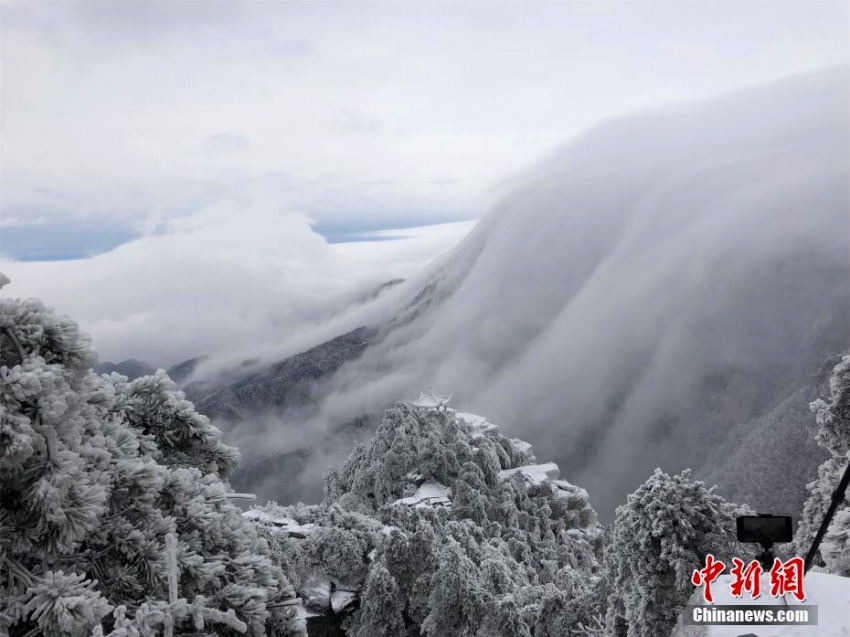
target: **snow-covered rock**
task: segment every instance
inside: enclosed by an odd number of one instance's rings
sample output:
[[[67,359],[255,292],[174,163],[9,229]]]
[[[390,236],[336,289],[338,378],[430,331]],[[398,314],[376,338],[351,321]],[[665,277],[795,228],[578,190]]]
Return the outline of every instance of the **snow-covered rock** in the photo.
[[[557,464],[550,462],[550,463],[531,465],[504,470],[500,471],[500,478],[507,479],[513,475],[518,473],[524,476],[529,483],[536,486],[541,485],[549,481],[553,481],[559,478],[560,471]]]
[[[396,500],[392,505],[398,505],[424,507],[451,507],[451,502],[447,494],[448,488],[439,482],[428,481],[421,484],[416,491],[412,495]]]
[[[488,421],[485,417],[474,414],[459,412],[455,412],[456,418],[466,423],[470,427],[472,438],[480,437],[487,433],[494,433],[498,432],[498,427]]]
[[[331,608],[334,614],[339,614],[349,609],[354,604],[358,597],[358,593],[354,591],[340,590],[334,592],[331,596]]]
[[[589,495],[587,491],[564,480],[552,480],[553,496],[558,499],[563,499],[567,500],[567,507],[575,509],[579,509],[589,505]]]
[[[252,510],[241,514],[246,518],[275,528],[280,533],[296,538],[305,538],[309,535],[318,531],[320,527],[312,523],[304,524],[300,524],[291,518],[283,516],[273,516],[261,510]]]
[[[329,578],[315,573],[305,584],[301,590],[301,596],[303,597],[305,606],[308,610],[312,610],[320,613],[326,613],[331,607],[331,583]]]
[[[506,480],[518,474],[524,477],[529,489],[534,488],[538,493],[548,487],[550,491],[548,501],[553,517],[563,519],[571,526],[586,530],[593,536],[598,535],[597,516],[590,504],[588,492],[584,489],[576,486],[565,480],[559,479],[559,468],[557,464],[551,463],[529,465],[500,471],[500,478]]]

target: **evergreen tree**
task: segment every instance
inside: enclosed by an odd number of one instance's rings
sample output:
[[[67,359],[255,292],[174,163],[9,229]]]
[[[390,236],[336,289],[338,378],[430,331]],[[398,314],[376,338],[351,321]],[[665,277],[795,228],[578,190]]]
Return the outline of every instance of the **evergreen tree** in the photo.
[[[395,580],[390,573],[384,560],[380,559],[370,569],[361,598],[361,605],[354,617],[349,634],[355,637],[400,637],[406,634],[405,624],[403,617],[404,603]]]
[[[452,489],[453,495],[452,499],[454,516],[458,519],[469,519],[480,525],[486,519],[486,515],[484,499],[480,492],[472,487],[462,479],[458,479],[454,484]]]
[[[478,633],[479,637],[531,637],[531,633],[523,618],[515,599],[510,594],[497,599],[494,605],[489,611]]]
[[[488,609],[486,593],[480,583],[480,574],[476,566],[465,553],[459,543],[449,537],[441,550],[439,567],[432,583],[432,591],[429,602],[430,611],[422,625],[422,633],[428,637],[447,637],[451,635],[458,637],[470,637],[475,636]]]
[[[163,375],[128,383],[123,376],[99,377],[90,371],[96,355],[75,324],[34,300],[0,300],[0,634],[55,637],[113,631],[116,636],[196,631],[207,622],[221,635],[245,632],[287,634],[295,627],[282,602],[293,595],[285,576],[268,558],[268,547],[230,501],[232,491],[223,479],[239,459],[236,451],[221,444],[219,432],[191,408]]]
[[[438,635],[528,634],[538,621],[542,596],[558,590],[561,610],[572,597],[591,589],[587,582],[597,568],[601,534],[585,493],[549,481],[531,482],[523,473],[501,474],[502,469],[515,469],[514,462],[528,462],[534,459],[527,444],[506,439],[493,425],[459,418],[451,411],[414,410],[401,402],[388,410],[372,441],[357,448],[339,468],[326,473],[326,500],[309,516],[291,506],[279,514],[303,523],[308,519],[322,526],[330,523],[320,511],[334,508],[362,512],[383,523],[376,552],[395,582],[403,603],[403,616],[411,633],[431,637]],[[303,547],[291,549],[298,555],[297,585],[301,587],[308,574],[333,572],[330,555],[305,563]],[[435,509],[423,501],[413,507],[400,500],[421,490],[425,482],[431,490],[435,481],[447,486],[446,497]],[[557,637],[565,637],[573,623],[565,609],[558,617]],[[312,537],[298,543],[312,546]],[[368,594],[364,591],[360,600],[365,603]],[[312,594],[308,585],[303,593]]]
[[[829,384],[829,392],[828,401],[819,398],[810,405],[816,416],[816,421],[819,427],[816,439],[820,445],[826,448],[835,457],[845,456],[850,450],[850,353],[843,356],[841,361],[834,369]]]
[[[818,479],[808,485],[809,497],[805,503],[795,539],[795,550],[800,555],[806,555],[830,505],[832,495],[839,483],[842,475],[850,462],[850,354],[843,356],[841,361],[834,369],[830,379],[827,400],[819,399],[811,403],[811,409],[815,413],[818,426],[816,441],[830,453],[830,457],[818,468]],[[850,561],[847,557],[850,546],[850,504],[845,493],[844,505],[839,508],[824,537],[816,561],[833,573],[850,577]]]
[[[739,510],[705,487],[702,482],[690,480],[690,470],[672,477],[658,470],[617,509],[610,545],[606,557],[606,565],[613,580],[607,619],[608,632],[615,637],[655,637],[668,634],[693,591],[691,576],[694,570],[702,567],[709,552],[717,559],[729,561],[734,556],[741,556],[735,537],[735,518]]]

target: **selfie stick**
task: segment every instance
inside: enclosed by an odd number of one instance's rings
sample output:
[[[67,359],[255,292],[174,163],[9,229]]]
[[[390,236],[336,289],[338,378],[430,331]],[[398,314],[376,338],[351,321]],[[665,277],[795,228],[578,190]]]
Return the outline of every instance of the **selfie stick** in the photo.
[[[812,566],[816,553],[837,509],[839,505],[843,502],[847,488],[850,483],[850,462],[848,465],[836,489],[831,496],[831,503],[826,513],[825,517],[805,558],[804,565],[804,574],[808,572]]]
[[[765,570],[770,570],[774,563],[775,557],[772,552],[773,544],[772,542],[760,542],[763,552],[759,555],[756,558]]]

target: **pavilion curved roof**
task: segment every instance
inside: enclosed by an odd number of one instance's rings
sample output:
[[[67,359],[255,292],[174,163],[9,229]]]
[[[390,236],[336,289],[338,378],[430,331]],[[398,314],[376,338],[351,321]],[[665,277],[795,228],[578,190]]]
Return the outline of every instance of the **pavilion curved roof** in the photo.
[[[419,397],[415,399],[405,399],[405,402],[410,405],[415,407],[430,408],[445,406],[451,399],[453,395],[443,395],[436,392],[431,388],[427,393],[420,391]]]

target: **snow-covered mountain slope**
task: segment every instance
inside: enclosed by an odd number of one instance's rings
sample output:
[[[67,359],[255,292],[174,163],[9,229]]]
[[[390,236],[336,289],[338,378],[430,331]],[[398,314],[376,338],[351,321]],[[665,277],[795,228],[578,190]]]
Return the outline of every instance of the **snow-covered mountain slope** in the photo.
[[[726,625],[720,626],[706,626],[684,625],[681,618],[670,637],[739,637],[746,634],[753,634],[759,637],[848,637],[850,633],[850,578],[816,572],[811,572],[805,576],[804,585],[807,600],[800,602],[790,594],[785,596],[789,610],[803,604],[817,606],[818,624],[811,626]],[[731,595],[730,586],[732,582],[732,575],[721,575],[713,586],[714,606],[771,606],[782,603],[779,599],[764,595],[754,600],[748,597],[736,598]],[[700,605],[704,604],[701,590],[696,590],[688,605]],[[762,577],[762,590],[770,591],[770,576],[765,573]]]
[[[746,431],[801,388],[811,386],[824,360],[850,344],[847,319],[850,306],[848,223],[848,70],[844,67],[801,75],[700,103],[673,106],[601,123],[517,180],[514,188],[455,250],[420,280],[407,282],[411,300],[356,362],[339,370],[337,391],[322,406],[326,418],[363,414],[430,383],[453,393],[458,407],[489,413],[507,431],[545,449],[592,493],[602,515],[609,520],[616,505],[658,465],[670,471],[700,467],[733,428]],[[749,474],[746,466],[736,462],[736,473],[724,472],[722,459],[712,467],[722,489],[742,481],[758,486],[749,503],[759,509],[770,504],[796,515],[803,492],[797,489],[779,504],[767,496],[775,479],[803,485],[811,477],[821,457],[804,444],[808,422],[799,422],[794,434],[771,441],[773,473]],[[758,439],[740,437],[746,454],[760,454],[769,428]],[[783,468],[783,461],[801,450],[812,458]]]
[[[268,366],[222,382],[213,381],[189,383],[184,390],[188,397],[194,400],[199,411],[212,418],[233,422],[271,411],[279,412],[313,402],[312,391],[316,382],[329,378],[343,363],[357,358],[365,350],[376,330],[362,327]]]

